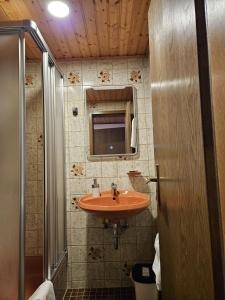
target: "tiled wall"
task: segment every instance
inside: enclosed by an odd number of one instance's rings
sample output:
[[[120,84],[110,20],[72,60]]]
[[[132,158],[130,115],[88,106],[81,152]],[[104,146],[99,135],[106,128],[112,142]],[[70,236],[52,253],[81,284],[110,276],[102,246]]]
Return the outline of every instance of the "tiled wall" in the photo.
[[[68,287],[78,288],[87,287],[112,287],[129,286],[131,282],[128,276],[130,266],[136,262],[147,261],[152,261],[154,256],[153,241],[155,234],[154,223],[150,213],[151,207],[135,217],[128,220],[129,228],[121,237],[118,251],[113,249],[112,229],[103,229],[102,221],[78,209],[77,202],[81,196],[90,192],[93,179],[97,177],[101,190],[109,189],[112,182],[116,183],[120,189],[135,190],[146,193],[154,198],[154,186],[146,185],[144,176],[154,175],[154,165],[153,144],[151,103],[150,98],[148,60],[144,58],[117,58],[110,60],[101,60],[77,61],[60,63],[65,75],[65,123],[66,145],[66,171],[67,193],[67,225],[69,258],[68,275]],[[84,100],[84,88],[88,86],[105,85],[121,85],[133,84],[137,89],[139,148],[139,155],[135,158],[126,160],[102,161],[92,162],[87,160],[87,150],[86,139],[88,127],[85,123]],[[143,176],[132,180],[128,177],[127,172],[135,169],[141,171]],[[78,116],[74,117],[72,113],[72,107],[78,107]]]
[[[43,150],[43,115],[42,98],[41,75],[41,65],[34,63],[26,64],[26,79],[25,83],[26,103],[26,161],[25,159],[26,167],[26,193],[25,197],[26,211],[26,255],[30,256],[43,254],[43,236],[42,232],[43,214],[43,176],[44,168],[43,159],[44,155]]]

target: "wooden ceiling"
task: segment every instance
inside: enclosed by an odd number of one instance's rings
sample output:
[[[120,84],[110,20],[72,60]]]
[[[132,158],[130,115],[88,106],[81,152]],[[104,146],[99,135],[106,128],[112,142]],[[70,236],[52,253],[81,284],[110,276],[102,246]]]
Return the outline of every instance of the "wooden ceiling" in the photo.
[[[66,1],[70,8],[70,15],[63,19],[55,18],[48,13],[47,8],[48,0],[0,0],[0,21],[30,19],[34,20],[37,24],[53,54],[58,59],[63,59],[97,57],[118,56],[143,55],[148,52],[148,37],[147,14],[150,0],[70,0]],[[31,45],[28,51],[30,58],[37,58],[38,54]]]

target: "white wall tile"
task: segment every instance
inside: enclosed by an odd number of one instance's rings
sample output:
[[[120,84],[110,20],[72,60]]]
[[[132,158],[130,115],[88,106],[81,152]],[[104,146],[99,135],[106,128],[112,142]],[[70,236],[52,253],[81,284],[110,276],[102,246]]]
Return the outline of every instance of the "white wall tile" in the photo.
[[[82,100],[83,92],[82,86],[69,86],[67,89],[67,99],[69,100],[76,101],[80,101]]]
[[[121,272],[120,263],[118,262],[105,262],[105,279],[108,280],[119,280],[121,277]]]
[[[74,246],[75,245],[87,245],[87,243],[86,228],[81,228],[77,229],[77,228],[75,229],[71,229],[71,237],[70,235],[71,239],[71,243],[70,244]]]
[[[132,171],[130,170],[134,170],[133,169],[134,164],[133,161],[129,161],[131,160],[127,161],[124,161],[118,162],[118,177],[122,177],[123,176],[127,177],[127,172]]]
[[[115,251],[114,246],[111,244],[107,244],[105,245],[104,246],[104,261],[107,262],[107,261],[112,262],[120,262],[121,257],[120,256],[120,248]]]
[[[101,162],[90,162],[86,164],[86,176],[90,178],[101,177],[102,173],[101,164]]]
[[[117,177],[118,175],[118,163],[114,161],[108,162],[110,161],[106,161],[101,163],[102,171],[102,176],[103,178],[110,177]]]
[[[87,218],[87,214],[85,212],[81,211],[77,212],[71,212],[71,227],[72,229],[79,228],[86,228]]]
[[[85,162],[85,158],[84,147],[74,147],[70,148],[70,162]]]
[[[128,244],[129,243],[125,244],[121,244],[121,261],[128,261],[128,260],[132,261],[136,260],[136,253],[137,249],[136,248],[136,243]]]

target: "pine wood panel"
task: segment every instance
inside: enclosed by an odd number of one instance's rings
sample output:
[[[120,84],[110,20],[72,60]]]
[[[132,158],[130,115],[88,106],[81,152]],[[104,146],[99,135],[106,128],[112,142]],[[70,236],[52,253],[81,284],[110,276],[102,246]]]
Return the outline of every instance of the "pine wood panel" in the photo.
[[[58,59],[65,59],[94,57],[115,56],[120,55],[124,56],[135,55],[145,55],[148,51],[148,38],[147,11],[151,0],[71,0],[67,1],[70,7],[70,15],[64,19],[53,18],[47,11],[47,5],[48,1],[40,0],[35,1],[29,0],[15,0],[11,1],[5,0],[0,0],[0,21],[30,19],[34,20],[37,24],[49,46],[54,56]],[[29,58],[37,58],[38,53],[28,49]]]
[[[190,0],[151,0],[149,15],[151,80],[155,157],[160,169],[160,177],[168,178],[160,182],[160,190],[161,202],[158,221],[160,240],[160,249],[162,276],[162,291],[163,299],[169,300],[192,299],[224,299],[224,295],[220,294],[220,298],[216,298],[214,294],[214,284],[208,206],[208,198],[206,182],[206,175],[202,126],[200,89],[198,67],[198,57],[196,37],[195,2]]]
[[[206,5],[207,9],[206,9],[208,21],[208,36],[209,54],[210,64],[211,86],[211,90],[213,110],[214,114],[215,134],[216,144],[217,162],[219,185],[220,198],[222,222],[222,227],[224,248],[225,250],[225,186],[224,182],[225,176],[225,51],[224,53],[225,45],[225,37],[224,33],[225,29],[225,18],[224,20],[225,2],[223,1],[207,0]],[[225,267],[225,257],[224,260],[224,269]]]

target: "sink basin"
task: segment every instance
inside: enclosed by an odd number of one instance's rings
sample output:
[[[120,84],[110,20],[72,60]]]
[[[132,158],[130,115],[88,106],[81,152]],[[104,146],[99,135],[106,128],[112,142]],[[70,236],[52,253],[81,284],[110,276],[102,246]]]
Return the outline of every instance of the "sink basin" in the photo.
[[[114,201],[110,191],[102,192],[100,197],[94,197],[90,194],[87,195],[81,198],[79,202],[79,207],[89,213],[91,213],[97,216],[105,218],[114,219],[125,218],[139,213],[147,208],[149,204],[149,198],[144,194],[137,192],[133,192],[120,190],[115,200]]]

